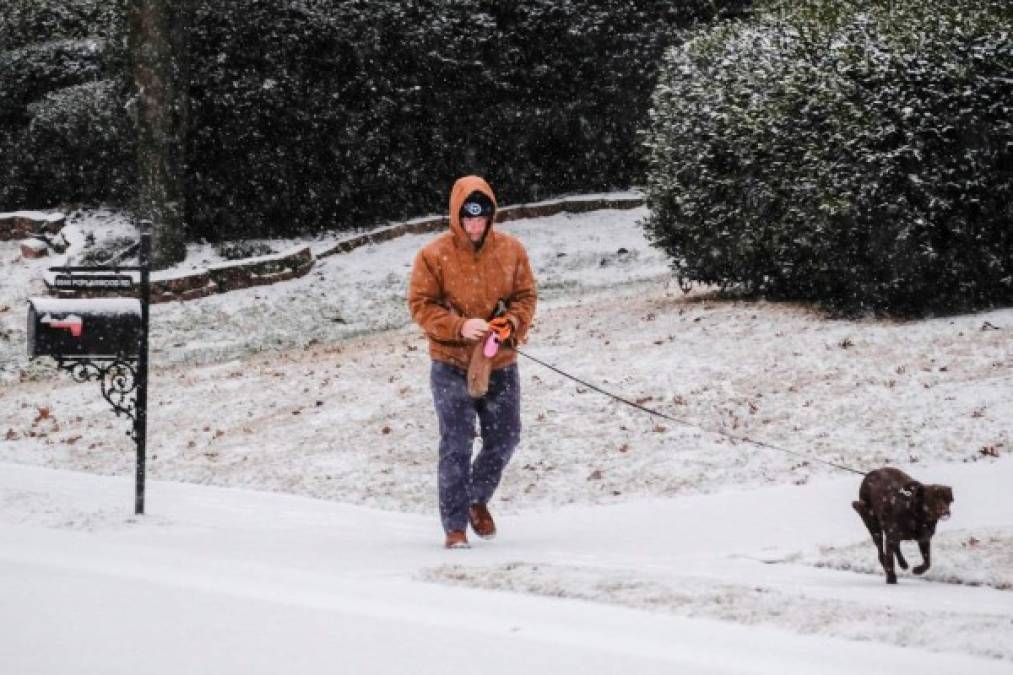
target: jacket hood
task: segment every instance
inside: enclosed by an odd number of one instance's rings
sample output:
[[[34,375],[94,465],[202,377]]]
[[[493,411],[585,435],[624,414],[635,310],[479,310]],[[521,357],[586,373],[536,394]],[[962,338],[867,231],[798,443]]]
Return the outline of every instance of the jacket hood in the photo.
[[[451,191],[449,216],[450,226],[455,238],[466,245],[471,246],[472,242],[463,228],[460,218],[460,210],[467,197],[476,191],[484,194],[493,202],[493,212],[488,225],[485,236],[482,241],[484,242],[492,228],[498,206],[495,195],[487,182],[481,177],[472,175],[459,178],[454,184]]]

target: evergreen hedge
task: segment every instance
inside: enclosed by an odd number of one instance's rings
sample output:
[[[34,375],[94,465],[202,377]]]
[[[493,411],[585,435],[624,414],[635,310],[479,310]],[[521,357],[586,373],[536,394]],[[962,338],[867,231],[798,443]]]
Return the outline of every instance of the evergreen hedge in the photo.
[[[0,7],[0,211],[21,208],[43,208],[69,202],[126,201],[133,180],[132,127],[124,112],[128,99],[125,77],[123,0],[34,0],[5,3]]]
[[[136,175],[132,123],[125,111],[128,96],[119,80],[102,80],[59,89],[29,106],[32,121],[21,141],[24,157],[32,159],[22,167],[28,189],[24,197],[29,204],[81,202],[93,204],[109,201],[129,202]]]
[[[188,86],[190,132],[186,149],[188,214],[191,236],[223,238],[356,226],[444,211],[451,181],[466,173],[486,174],[505,202],[527,201],[569,192],[626,187],[642,179],[644,168],[635,133],[644,122],[662,51],[678,28],[742,10],[747,0],[705,0],[628,2],[557,0],[413,0],[409,2],[232,0],[222,3],[187,0],[173,5],[186,13],[189,43]],[[26,138],[34,103],[64,87],[74,87],[93,81],[129,81],[121,53],[124,28],[99,9],[100,0],[40,0],[18,10],[0,9],[0,20],[14,21],[34,38],[26,43],[0,42],[0,56],[53,39],[106,38],[111,26],[120,32],[108,42],[116,47],[95,72],[73,81],[45,83],[15,105],[20,119],[11,118],[24,160],[18,167],[4,167],[7,188],[0,188],[0,203],[31,194],[34,208],[51,205],[55,200],[95,198],[102,191],[77,183],[58,184],[72,158],[59,159],[54,148],[43,160],[58,167],[27,170],[38,159]],[[81,139],[103,148],[119,133],[124,149],[133,144],[121,125],[110,123]],[[60,103],[86,108],[68,119],[92,118],[100,108],[94,98],[64,97]],[[128,181],[129,170],[109,168],[93,180]],[[104,88],[108,110],[124,103],[116,86]],[[0,157],[10,149],[11,137],[0,133]],[[46,66],[62,73],[67,65],[52,58]],[[47,186],[54,187],[49,203],[41,203]]]
[[[488,177],[504,202],[528,201],[560,193],[627,187],[642,177],[644,167],[637,148],[636,131],[646,115],[660,57],[674,27],[713,17],[717,7],[738,8],[744,2],[576,2],[569,0],[417,0],[405,3],[288,3],[283,6],[251,0],[237,0],[226,7],[199,6],[192,25],[191,174],[194,178],[191,222],[203,230],[231,232],[283,231],[293,226],[360,226],[445,210],[450,185],[456,177],[474,172]]]
[[[881,311],[905,316],[1013,303],[1013,85],[1013,22],[1009,3],[996,0],[914,0],[889,2],[811,1],[774,4],[748,21],[736,21],[706,29],[666,54],[645,137],[650,236],[672,256],[674,270],[683,280],[732,286],[773,297],[813,300],[841,312]]]

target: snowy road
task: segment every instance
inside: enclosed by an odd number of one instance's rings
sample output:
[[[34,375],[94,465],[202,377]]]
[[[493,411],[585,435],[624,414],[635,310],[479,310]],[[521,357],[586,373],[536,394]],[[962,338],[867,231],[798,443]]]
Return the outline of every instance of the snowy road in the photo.
[[[434,545],[433,519],[282,495],[159,482],[150,485],[149,510],[155,514],[137,519],[124,514],[133,487],[128,480],[4,464],[0,484],[9,506],[0,522],[0,635],[0,661],[10,673],[238,673],[315,672],[437,673],[467,669],[481,659],[483,672],[681,673],[892,673],[913,668],[921,673],[1009,673],[1009,661],[899,647],[623,608],[608,604],[432,584],[420,579],[427,571],[452,568],[469,575],[504,567],[573,566],[632,578],[656,577],[691,586],[737,582],[870,608],[870,613],[937,612],[991,617],[1008,627],[995,632],[997,640],[1013,636],[1013,593],[905,578],[890,588],[878,577],[790,564],[763,564],[807,542],[850,537],[858,525],[845,511],[853,480],[599,507],[575,507],[503,518],[501,540],[477,543],[471,551],[446,552]],[[964,526],[990,526],[1010,513],[1010,497],[997,509],[972,497],[1013,480],[1013,462],[1006,460],[985,476],[957,466],[951,477],[968,497],[957,507]]]

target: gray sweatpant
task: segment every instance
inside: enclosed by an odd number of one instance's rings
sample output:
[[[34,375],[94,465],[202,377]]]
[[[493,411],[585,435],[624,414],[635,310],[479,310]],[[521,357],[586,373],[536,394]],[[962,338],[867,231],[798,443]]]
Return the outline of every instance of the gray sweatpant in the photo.
[[[517,366],[513,364],[492,372],[487,393],[482,399],[474,400],[467,394],[467,372],[447,364],[433,360],[431,371],[431,386],[440,429],[438,480],[440,515],[445,532],[466,529],[470,503],[488,503],[499,484],[504,469],[520,439],[520,390]],[[476,415],[480,423],[482,448],[472,462]]]

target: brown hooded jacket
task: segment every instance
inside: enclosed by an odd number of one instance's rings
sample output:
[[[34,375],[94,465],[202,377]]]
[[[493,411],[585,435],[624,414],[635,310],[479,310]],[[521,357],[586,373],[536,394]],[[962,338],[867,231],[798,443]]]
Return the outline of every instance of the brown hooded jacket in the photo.
[[[465,321],[470,318],[491,319],[499,299],[504,299],[508,307],[506,315],[513,325],[515,340],[522,343],[530,326],[536,304],[536,288],[526,251],[518,239],[494,229],[496,201],[494,193],[486,181],[474,175],[456,180],[450,195],[450,230],[424,246],[415,258],[408,291],[408,305],[414,321],[420,325],[428,337],[431,358],[467,370],[475,342],[466,340],[460,334]],[[461,224],[459,214],[465,199],[475,191],[483,192],[493,203],[494,211],[483,239],[478,245],[473,244]],[[501,348],[491,362],[493,370],[504,367],[516,361],[515,351]]]

